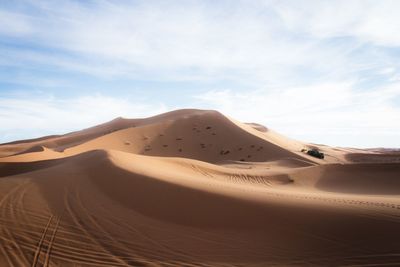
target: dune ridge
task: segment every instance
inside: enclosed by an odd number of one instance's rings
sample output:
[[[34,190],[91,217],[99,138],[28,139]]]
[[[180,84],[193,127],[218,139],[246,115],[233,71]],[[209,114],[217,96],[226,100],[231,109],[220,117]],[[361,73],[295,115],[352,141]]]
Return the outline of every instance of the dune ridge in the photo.
[[[130,119],[118,118],[104,124],[68,134],[13,142],[0,145],[0,266],[365,266],[395,266],[400,264],[400,165],[394,152],[353,150],[305,143],[287,138],[272,130],[254,123],[243,124],[216,111],[186,109],[174,111],[144,119]],[[300,149],[312,147],[321,150],[327,156],[322,160],[306,155]]]

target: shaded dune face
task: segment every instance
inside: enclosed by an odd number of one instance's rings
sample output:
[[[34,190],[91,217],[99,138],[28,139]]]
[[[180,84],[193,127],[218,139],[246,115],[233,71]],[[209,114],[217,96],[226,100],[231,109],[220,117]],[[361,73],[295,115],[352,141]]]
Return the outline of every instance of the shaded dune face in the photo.
[[[331,192],[349,193],[358,194],[387,195],[400,195],[400,164],[396,163],[380,163],[376,164],[350,164],[348,165],[336,164],[316,166],[297,171],[291,174],[290,177],[299,183],[308,186],[321,190]]]
[[[303,266],[384,265],[395,266],[400,260],[400,178],[400,166],[393,152],[352,150],[304,143],[289,139],[257,124],[242,124],[215,111],[199,110],[179,110],[144,119],[129,119],[119,118],[104,124],[68,134],[14,142],[0,145],[0,266]],[[302,148],[315,148],[326,154],[324,161],[300,152]]]

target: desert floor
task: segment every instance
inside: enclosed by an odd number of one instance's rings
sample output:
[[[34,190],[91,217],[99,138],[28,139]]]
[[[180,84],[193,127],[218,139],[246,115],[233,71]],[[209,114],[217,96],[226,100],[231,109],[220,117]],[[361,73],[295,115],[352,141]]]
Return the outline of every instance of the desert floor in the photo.
[[[130,119],[118,118],[105,124],[68,134],[14,142],[0,145],[0,266],[339,266],[400,266],[400,152],[388,150],[366,150],[330,147],[291,140],[258,124],[238,122],[215,111],[193,110],[179,110],[144,119]],[[300,151],[315,148],[325,153],[325,159],[317,159]]]

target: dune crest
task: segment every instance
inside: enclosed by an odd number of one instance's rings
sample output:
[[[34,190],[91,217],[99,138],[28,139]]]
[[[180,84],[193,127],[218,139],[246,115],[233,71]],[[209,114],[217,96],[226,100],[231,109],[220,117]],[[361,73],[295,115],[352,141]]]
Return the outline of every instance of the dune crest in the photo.
[[[400,262],[400,178],[400,160],[396,150],[375,151],[332,147],[305,143],[285,137],[264,126],[254,123],[241,123],[216,111],[184,109],[142,119],[119,118],[97,126],[66,134],[13,142],[0,145],[0,266],[338,266],[385,265],[394,266]],[[301,150],[315,148],[326,154],[324,159],[314,158]]]

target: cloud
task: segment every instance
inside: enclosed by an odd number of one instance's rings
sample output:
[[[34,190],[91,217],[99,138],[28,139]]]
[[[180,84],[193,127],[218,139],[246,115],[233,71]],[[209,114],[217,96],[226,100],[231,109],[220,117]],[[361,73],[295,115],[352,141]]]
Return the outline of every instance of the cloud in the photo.
[[[66,98],[62,99],[51,96],[44,95],[40,96],[18,95],[4,96],[0,98],[0,125],[2,125],[0,132],[0,141],[4,142],[24,138],[29,138],[52,134],[63,134],[70,131],[79,130],[108,121],[120,116],[125,117],[145,117],[162,113],[168,110],[162,103],[150,105],[139,102],[132,99],[121,97],[112,97],[96,94],[70,98]]]
[[[267,89],[252,90],[240,93],[229,90],[212,90],[195,97],[198,101],[198,106],[209,107],[220,110],[224,113],[243,121],[264,123],[264,125],[293,138],[337,146],[356,146],[360,147],[381,146],[400,146],[400,141],[396,140],[400,131],[400,125],[395,122],[400,121],[400,108],[392,101],[400,96],[400,84],[394,84],[378,90],[364,91],[358,91],[353,88],[353,81],[334,84],[329,83],[300,87],[293,87],[275,90]]]
[[[4,50],[4,56],[9,55],[8,65],[16,61],[31,64],[46,64],[63,69],[73,70],[102,77],[124,77],[170,80],[207,80],[226,79],[255,85],[303,82],[302,75],[311,75],[329,79],[340,78],[365,66],[367,55],[358,57],[350,55],[361,48],[364,38],[358,39],[359,36],[375,36],[382,31],[383,26],[367,26],[368,21],[361,11],[365,5],[361,2],[350,5],[340,1],[330,4],[316,4],[312,2],[301,3],[282,1],[253,2],[245,4],[241,1],[212,3],[200,1],[157,3],[151,1],[117,2],[102,1],[88,4],[66,1],[48,2],[32,1],[30,9],[6,11],[10,21],[17,29],[20,20],[29,30],[21,37],[28,44],[50,50],[23,48]],[[329,37],[353,36],[355,40],[332,44]],[[390,32],[385,35],[385,40],[392,36],[393,42],[397,35]],[[376,18],[386,18],[385,13],[376,11]],[[345,10],[338,15],[335,10],[337,6]]]
[[[0,10],[0,34],[12,36],[21,36],[29,34],[31,34],[33,30],[31,23],[28,17],[22,14],[21,14]]]
[[[344,0],[328,1],[316,1],[307,0],[305,1],[279,1],[274,5],[274,9],[278,12],[284,23],[291,31],[300,32],[318,38],[346,37],[351,36],[366,42],[370,42],[377,45],[392,46],[400,46],[400,37],[397,33],[400,26],[400,21],[396,12],[400,7],[400,2],[393,0],[376,1],[370,0],[358,0],[348,1]]]

